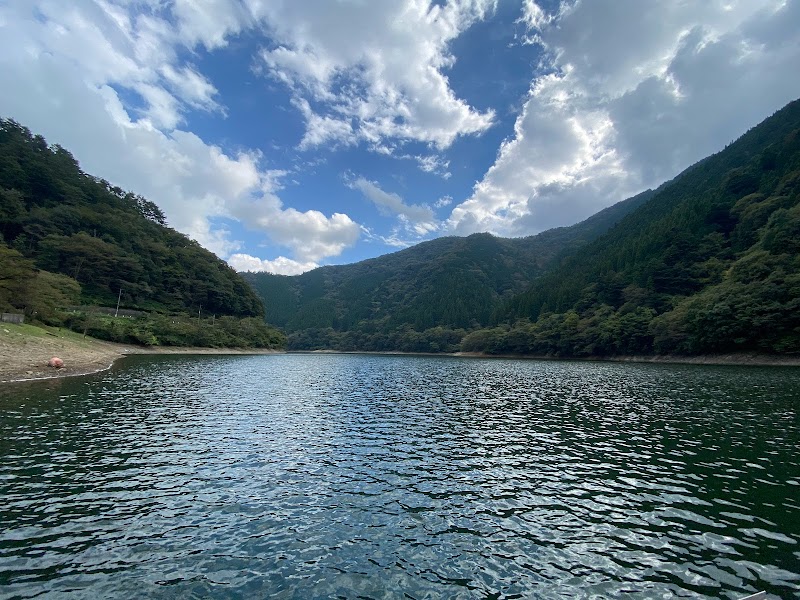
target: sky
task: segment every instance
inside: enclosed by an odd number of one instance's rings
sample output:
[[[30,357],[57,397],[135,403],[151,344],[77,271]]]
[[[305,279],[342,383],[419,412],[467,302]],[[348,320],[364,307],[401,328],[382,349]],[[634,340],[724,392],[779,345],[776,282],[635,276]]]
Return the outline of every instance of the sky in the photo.
[[[158,203],[170,223],[240,270],[296,274],[320,265],[352,263],[437,237],[487,231],[502,236],[525,236],[577,222],[614,203],[666,181],[697,160],[717,151],[800,94],[800,0],[316,0],[0,0],[0,117],[11,118],[72,152],[83,170]]]

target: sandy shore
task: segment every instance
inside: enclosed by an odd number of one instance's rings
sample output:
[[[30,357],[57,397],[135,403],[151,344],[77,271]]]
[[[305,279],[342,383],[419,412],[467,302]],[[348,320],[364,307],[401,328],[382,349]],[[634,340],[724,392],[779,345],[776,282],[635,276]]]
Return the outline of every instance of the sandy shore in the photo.
[[[89,374],[108,369],[118,359],[130,354],[267,354],[277,352],[272,350],[241,349],[181,348],[142,347],[105,342],[82,336],[67,330],[0,323],[0,383],[5,383]],[[55,355],[64,361],[64,368],[58,369],[47,367],[48,360]]]

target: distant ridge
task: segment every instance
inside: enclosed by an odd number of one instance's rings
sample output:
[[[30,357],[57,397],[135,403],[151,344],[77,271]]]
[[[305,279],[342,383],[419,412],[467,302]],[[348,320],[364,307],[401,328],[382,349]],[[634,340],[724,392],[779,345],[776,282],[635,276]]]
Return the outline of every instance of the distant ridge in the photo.
[[[296,349],[330,348],[387,350],[410,347],[430,349],[429,345],[410,333],[436,328],[447,329],[431,335],[443,338],[432,344],[438,349],[454,349],[465,331],[488,324],[498,303],[520,292],[564,255],[593,240],[650,198],[654,192],[649,190],[604,210],[576,225],[554,229],[526,238],[500,238],[485,233],[462,237],[437,238],[394,253],[348,265],[322,267],[298,276],[283,276],[264,273],[242,273],[265,302],[267,321],[295,334],[289,339]],[[399,341],[404,336],[414,341]]]
[[[601,356],[666,353],[683,355],[740,352],[783,354],[800,352],[800,199],[800,101],[794,101],[718,153],[694,164],[668,183],[608,208],[579,224],[520,239],[503,239],[486,234],[433,240],[396,253],[350,265],[322,268],[294,277],[252,273],[244,275],[266,302],[268,319],[287,330],[292,349],[324,348],[346,350],[469,351],[560,356]]]

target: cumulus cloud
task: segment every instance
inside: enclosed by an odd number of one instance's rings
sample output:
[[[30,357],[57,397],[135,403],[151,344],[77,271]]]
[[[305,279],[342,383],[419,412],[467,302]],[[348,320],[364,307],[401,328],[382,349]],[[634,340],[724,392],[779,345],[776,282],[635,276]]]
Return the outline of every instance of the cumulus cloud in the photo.
[[[495,163],[475,187],[470,198],[454,208],[446,229],[461,233],[486,230],[501,234],[526,235],[551,227],[570,224],[645,188],[656,186],[696,161],[720,149],[767,115],[800,95],[800,80],[790,76],[800,62],[800,29],[789,24],[800,22],[799,0],[717,0],[700,3],[681,3],[665,0],[648,3],[646,9],[637,0],[604,0],[562,3],[556,13],[546,11],[542,3],[526,0],[521,18],[531,28],[528,40],[540,44],[546,54],[532,81],[530,92],[516,121],[513,134],[500,148]]]
[[[495,123],[494,111],[475,108],[451,86],[452,42],[479,21],[494,16],[497,0],[376,0],[368,2],[225,0],[4,0],[0,8],[0,115],[12,117],[73,151],[85,169],[158,202],[172,224],[221,256],[248,256],[224,225],[234,218],[287,250],[288,260],[304,267],[338,255],[364,235],[365,228],[340,210],[303,210],[283,204],[279,181],[290,174],[268,169],[271,157],[254,151],[225,149],[187,130],[197,111],[218,120],[228,111],[214,83],[200,69],[205,51],[218,51],[251,35],[261,47],[250,56],[271,85],[287,92],[305,125],[296,145],[309,152],[323,145],[352,152],[360,148],[416,162],[421,170],[447,179],[450,174],[444,151],[462,136],[474,140]],[[521,0],[518,27],[528,29],[521,42],[537,44],[544,54],[530,74],[531,85],[509,137],[500,147],[493,165],[442,225],[433,211],[447,206],[447,196],[431,205],[408,202],[364,177],[347,182],[395,221],[390,235],[366,237],[402,246],[429,234],[488,230],[499,234],[525,235],[553,226],[569,224],[645,188],[655,186],[698,159],[712,153],[800,93],[800,80],[792,76],[800,61],[800,0],[711,0],[702,3],[653,0],[645,8],[639,0],[569,0],[550,11],[544,2]],[[297,267],[276,258],[270,268],[289,270]]]
[[[345,119],[319,115],[313,111],[308,101],[302,98],[294,98],[292,103],[304,116],[306,123],[306,130],[299,146],[302,151],[325,144],[333,148],[337,146],[349,146],[357,143],[358,139],[351,123]]]
[[[210,50],[226,45],[228,36],[239,32],[248,25],[253,23],[255,16],[248,5],[252,3],[227,0],[174,0],[172,7],[172,13],[177,23],[179,35],[184,44],[190,47],[200,44]]]
[[[379,150],[388,150],[385,140],[420,141],[446,149],[458,136],[481,133],[493,124],[493,111],[479,112],[455,95],[443,70],[453,64],[455,59],[448,51],[448,44],[467,28],[493,11],[496,2],[488,0],[454,0],[443,5],[413,0],[372,0],[368,2],[330,2],[326,0],[310,0],[302,3],[285,0],[260,4],[260,14],[270,28],[274,45],[263,50],[261,57],[269,75],[292,89],[307,122],[307,131],[300,145],[309,148],[334,140],[345,143],[361,140]]]
[[[168,64],[161,67],[160,72],[173,90],[187,103],[197,109],[222,111],[222,107],[218,104],[214,98],[217,94],[216,88],[204,77],[193,68],[189,66],[177,68],[172,65]]]
[[[364,143],[375,151],[389,153],[409,140],[446,148],[459,136],[480,133],[493,124],[493,112],[479,112],[455,95],[444,72],[455,61],[447,46],[458,35],[494,10],[494,0],[455,0],[442,5],[413,0],[331,4],[327,1],[262,3],[251,0],[175,0],[153,3],[132,3],[113,0],[77,0],[67,6],[55,0],[11,0],[0,8],[3,27],[0,84],[16,93],[0,98],[0,110],[73,151],[87,170],[149,197],[162,207],[172,225],[224,257],[242,247],[210,219],[221,217],[235,218],[293,252],[294,259],[305,264],[336,256],[358,239],[361,227],[345,214],[286,208],[277,195],[278,188],[261,165],[263,156],[252,152],[230,153],[181,128],[190,109],[226,115],[216,86],[189,61],[198,47],[211,51],[226,46],[231,37],[253,28],[268,36],[260,58],[265,72],[287,85],[307,126],[298,146],[303,149]],[[421,235],[436,229],[430,208],[400,203],[393,212],[407,230]],[[434,155],[409,155],[423,170],[448,178],[447,162]]]
[[[228,258],[228,263],[236,270],[240,272],[267,272],[282,275],[298,275],[318,267],[319,265],[313,262],[301,262],[282,256],[280,256],[272,260],[264,260],[247,254],[237,253]]]
[[[386,192],[373,182],[360,177],[348,184],[354,189],[359,191],[377,207],[382,214],[397,216],[408,231],[420,236],[433,232],[439,227],[433,211],[428,205],[422,205],[406,204],[398,194]]]
[[[326,257],[339,255],[344,249],[354,244],[360,236],[361,227],[344,213],[333,213],[329,218],[318,210],[299,211],[293,208],[284,208],[276,195],[270,193],[266,193],[259,197],[230,203],[232,214],[243,221],[250,227],[266,232],[272,241],[283,246],[290,248],[299,260],[305,262],[316,262]]]
[[[16,119],[73,152],[85,170],[148,197],[163,209],[171,225],[224,258],[241,248],[241,243],[231,239],[227,229],[211,223],[215,217],[236,218],[294,252],[298,265],[337,255],[359,237],[359,226],[346,215],[335,213],[329,217],[318,211],[300,211],[284,206],[276,194],[281,173],[261,168],[262,156],[254,151],[228,152],[179,127],[188,108],[224,112],[216,98],[217,90],[194,66],[179,59],[192,44],[219,47],[230,33],[238,31],[253,15],[238,5],[216,0],[200,2],[176,1],[170,8],[178,26],[168,20],[167,9],[136,13],[140,6],[104,1],[77,0],[68,6],[54,0],[17,1],[0,6],[0,89],[12,92],[0,94],[0,114]],[[142,103],[131,103],[130,94],[137,94]]]

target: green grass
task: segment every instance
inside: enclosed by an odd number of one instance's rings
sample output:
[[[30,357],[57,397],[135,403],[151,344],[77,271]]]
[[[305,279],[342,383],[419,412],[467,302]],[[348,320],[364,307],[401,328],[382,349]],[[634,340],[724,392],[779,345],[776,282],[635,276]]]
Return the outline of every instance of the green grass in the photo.
[[[27,324],[0,323],[0,335],[4,340],[13,344],[16,340],[21,342],[27,338],[56,338],[66,340],[85,346],[90,346],[94,340],[91,338],[84,338],[82,334],[71,331],[67,329],[46,326],[41,324],[37,325]]]

